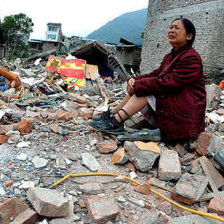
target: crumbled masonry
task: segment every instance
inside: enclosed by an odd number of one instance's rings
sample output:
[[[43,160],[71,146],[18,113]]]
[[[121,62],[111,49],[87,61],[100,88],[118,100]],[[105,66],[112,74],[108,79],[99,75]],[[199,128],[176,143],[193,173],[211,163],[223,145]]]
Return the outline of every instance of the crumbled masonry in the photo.
[[[224,93],[216,84],[206,86],[207,92],[206,129],[196,139],[181,143],[170,144],[166,142],[162,142],[159,130],[155,129],[151,134],[147,126],[142,132],[146,133],[143,140],[138,138],[142,136],[130,120],[125,121],[125,131],[130,135],[117,136],[101,133],[92,128],[89,124],[93,117],[110,108],[115,107],[125,95],[124,82],[120,78],[114,79],[110,77],[103,79],[98,83],[92,73],[85,81],[89,84],[84,88],[77,88],[73,91],[68,91],[63,79],[58,73],[51,73],[46,70],[45,66],[48,60],[44,59],[38,64],[31,60],[23,64],[16,65],[10,62],[0,61],[0,66],[17,75],[17,82],[20,86],[15,86],[15,82],[4,79],[4,85],[0,85],[0,195],[0,218],[5,224],[10,222],[16,224],[22,223],[37,224],[75,223],[79,224],[90,223],[148,224],[157,222],[163,224],[188,223],[192,222],[203,223],[221,223],[221,221],[193,214],[174,205],[151,192],[152,188],[170,199],[172,198],[180,204],[202,212],[224,217],[224,149],[223,145],[224,125]],[[70,177],[54,187],[52,185],[69,174],[87,174],[91,172],[108,173],[118,174],[118,176],[100,176]],[[139,112],[133,118],[136,123],[142,123],[143,117]],[[129,182],[121,176],[131,177],[136,182]],[[142,185],[136,185],[137,180]]]

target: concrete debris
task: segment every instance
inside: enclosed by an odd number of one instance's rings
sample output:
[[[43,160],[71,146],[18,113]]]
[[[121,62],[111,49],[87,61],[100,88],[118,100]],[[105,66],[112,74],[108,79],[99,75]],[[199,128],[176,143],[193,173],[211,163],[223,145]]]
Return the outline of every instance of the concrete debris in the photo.
[[[208,184],[208,178],[204,176],[194,175],[188,174],[190,173],[187,173],[183,174],[177,183],[175,187],[175,192],[174,190],[173,198],[178,201],[188,204],[192,204],[200,198],[203,194]]]
[[[159,179],[168,181],[171,180],[178,180],[181,175],[181,167],[179,159],[178,154],[176,151],[172,150],[162,150],[162,152],[160,156],[159,165],[159,171],[158,175]]]
[[[36,221],[38,217],[38,214],[34,211],[30,209],[29,209],[28,205],[21,201],[20,199],[16,198],[11,198],[13,199],[8,199],[0,205],[0,219],[2,224],[15,223],[13,224],[20,223],[28,223],[34,224]],[[24,221],[26,222],[21,222]]]
[[[218,195],[214,197],[210,202],[208,207],[209,211],[216,213],[221,216],[224,216],[224,195]]]
[[[114,220],[119,213],[119,209],[114,199],[106,196],[101,196],[97,195],[99,196],[92,196],[88,198],[87,199],[87,203],[88,209],[91,215],[93,220],[97,223],[105,223],[105,222],[110,220]]]
[[[86,194],[98,194],[103,192],[104,190],[104,188],[102,184],[98,183],[85,183],[87,184],[79,185],[79,190]]]
[[[101,167],[99,163],[98,162],[95,157],[88,153],[83,153],[81,154],[82,160],[82,164],[86,167],[91,171],[93,172],[98,171]]]
[[[68,199],[64,198],[62,195],[55,190],[46,189],[44,188],[37,187],[35,188],[30,188],[27,194],[28,199],[31,203],[36,211],[37,211],[39,215],[50,217],[65,217],[68,213],[69,204]]]
[[[147,171],[151,170],[156,160],[159,156],[159,155],[160,154],[149,151],[140,150],[133,142],[125,141],[124,146],[125,151],[127,154],[128,159],[132,162],[133,162],[137,169],[144,172]]]
[[[92,118],[102,112],[117,105],[126,94],[124,86],[127,84],[121,78],[119,72],[122,68],[122,77],[126,74],[122,66],[113,60],[109,63],[116,65],[119,75],[115,77],[106,77],[100,76],[98,66],[94,65],[89,65],[82,59],[85,75],[85,80],[74,80],[70,82],[55,69],[54,65],[59,65],[58,62],[64,63],[64,56],[56,57],[52,55],[53,51],[35,55],[20,63],[8,62],[4,60],[0,60],[0,66],[7,69],[0,70],[15,80],[7,85],[7,78],[1,79],[0,104],[0,216],[2,223],[36,223],[40,224],[95,223],[131,223],[135,224],[164,223],[221,223],[216,220],[189,214],[153,194],[150,189],[158,191],[168,197],[187,204],[191,208],[206,212],[214,212],[223,217],[224,161],[223,137],[224,133],[224,91],[220,91],[219,87],[214,84],[206,86],[207,94],[206,129],[195,139],[175,144],[147,141],[118,141],[114,135],[106,135],[96,131],[88,125]],[[95,50],[101,51],[103,59],[108,57],[106,48],[100,44],[91,43],[75,50],[72,57],[66,60],[76,60],[74,56],[90,54],[93,59]],[[89,173],[96,172],[117,173],[119,177],[95,176],[75,177],[73,175],[59,184],[57,181],[69,174]],[[125,130],[131,133],[137,131],[131,127],[132,122],[125,121]],[[123,176],[130,177],[142,184],[129,183]],[[132,118],[137,121],[142,121],[142,116],[138,114]],[[49,190],[53,185],[57,190]]]
[[[222,224],[222,222],[220,221],[209,218],[204,217],[197,215],[189,215],[185,216],[174,218],[167,223],[168,224],[197,224]]]

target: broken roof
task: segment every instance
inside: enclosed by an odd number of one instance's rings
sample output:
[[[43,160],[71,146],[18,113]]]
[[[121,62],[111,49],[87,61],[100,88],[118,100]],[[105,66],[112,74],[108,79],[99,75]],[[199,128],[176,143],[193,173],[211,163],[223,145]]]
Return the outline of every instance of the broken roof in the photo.
[[[127,79],[128,75],[129,76],[126,70],[123,65],[118,59],[118,58],[114,56],[113,52],[110,50],[103,44],[97,41],[92,41],[94,42],[89,42],[83,45],[76,48],[70,52],[72,55],[82,59],[87,60],[87,63],[92,64],[98,65],[99,66],[99,70],[102,71],[101,67],[113,68],[113,70],[120,74],[120,75],[122,79]]]

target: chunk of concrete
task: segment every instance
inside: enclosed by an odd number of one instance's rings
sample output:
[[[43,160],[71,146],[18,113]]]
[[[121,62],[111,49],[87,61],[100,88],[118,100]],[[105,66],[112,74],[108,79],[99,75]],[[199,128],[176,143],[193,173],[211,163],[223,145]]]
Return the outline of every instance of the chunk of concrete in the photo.
[[[31,188],[28,190],[27,197],[29,201],[30,201],[34,208],[40,215],[50,217],[64,217],[67,215],[69,206],[69,202],[67,198],[63,197],[60,193],[55,190],[45,189],[47,188],[34,187],[36,188]]]
[[[83,153],[81,154],[82,160],[82,164],[86,167],[91,171],[93,172],[98,171],[101,167],[100,165],[94,156],[93,156],[89,153]]]
[[[114,199],[115,198],[105,196],[101,196],[97,195],[99,196],[92,196],[88,198],[87,199],[87,206],[93,220],[97,223],[105,223],[106,221],[115,219],[116,217],[119,213],[119,209],[117,204]]]
[[[166,180],[164,181],[174,180],[178,180],[181,175],[181,167],[179,159],[178,154],[176,151],[172,150],[164,149],[161,154],[160,156],[159,165],[159,169],[158,176],[160,180]]]
[[[217,220],[201,216],[197,215],[186,215],[188,216],[183,216],[174,218],[170,220],[167,224],[222,224],[222,222]]]
[[[125,141],[124,146],[127,156],[130,161],[134,163],[135,167],[139,170],[144,172],[147,171],[151,170],[156,160],[159,156],[159,154],[154,152],[148,151],[139,150],[138,148],[134,143],[129,141]]]
[[[224,195],[218,195],[214,197],[210,202],[208,207],[209,211],[216,213],[219,215],[224,216]]]
[[[12,217],[14,220],[18,215],[22,213],[28,209],[29,209],[28,205],[21,201],[20,199],[16,198],[12,198],[7,200],[2,204],[0,206],[0,223],[5,224],[11,223],[10,222]]]
[[[208,178],[204,176],[196,175],[192,175],[188,173],[184,173],[186,174],[183,174],[177,183],[174,191],[173,198],[178,201],[188,204],[192,204],[200,198],[205,191],[206,188],[208,184]]]

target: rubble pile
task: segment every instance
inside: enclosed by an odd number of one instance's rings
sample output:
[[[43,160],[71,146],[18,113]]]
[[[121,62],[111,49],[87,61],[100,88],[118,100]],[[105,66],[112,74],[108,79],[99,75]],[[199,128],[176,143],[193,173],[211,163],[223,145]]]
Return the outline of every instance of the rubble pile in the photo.
[[[90,80],[91,84],[86,87],[69,92],[62,78],[56,73],[51,73],[45,69],[46,62],[38,59],[34,63],[30,62],[23,66],[19,60],[14,64],[2,61],[0,66],[15,74],[21,83],[16,86],[16,79],[12,80],[5,79],[0,92],[0,179],[0,217],[1,223],[20,223],[59,224],[116,223],[120,224],[131,223],[141,224],[160,223],[222,223],[221,221],[191,213],[176,206],[152,193],[151,188],[165,196],[189,208],[219,216],[224,216],[224,149],[223,144],[224,122],[224,92],[216,85],[207,85],[207,96],[206,131],[200,134],[197,139],[180,144],[173,145],[162,142],[120,141],[113,135],[105,135],[96,131],[88,125],[93,116],[109,106],[115,106],[124,95],[122,84],[119,80],[115,81],[109,78],[103,81]],[[80,177],[69,176],[66,180],[56,183],[69,174],[84,174]],[[99,176],[83,176],[91,172],[98,172]],[[125,176],[138,181],[140,185],[127,180]],[[113,173],[118,175],[113,176],[101,175],[103,173]],[[135,119],[142,119],[139,113]]]

